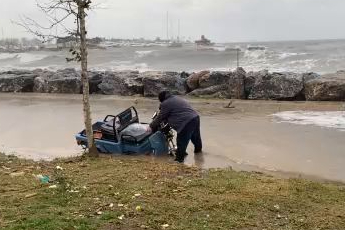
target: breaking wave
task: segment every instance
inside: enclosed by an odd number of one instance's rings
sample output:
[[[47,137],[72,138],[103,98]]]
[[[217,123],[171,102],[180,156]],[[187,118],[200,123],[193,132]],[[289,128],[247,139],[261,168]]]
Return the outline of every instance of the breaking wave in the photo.
[[[290,57],[301,56],[308,55],[308,53],[296,53],[282,52],[284,53],[280,53],[278,58],[281,59],[285,59]]]
[[[345,111],[321,111],[323,112],[315,111],[287,111],[278,113],[272,115],[276,120],[278,122],[282,122],[295,124],[302,125],[312,125],[321,127],[332,128],[343,131],[345,131]]]
[[[268,54],[266,50],[246,50],[244,54],[244,58],[251,59],[258,59],[265,58],[266,56],[266,54]]]
[[[132,70],[136,70],[140,72],[148,71],[151,70],[147,64],[145,63],[134,63],[130,61],[113,61],[110,63],[92,66],[90,66],[90,70],[99,71],[115,71]]]
[[[145,57],[152,54],[152,53],[156,51],[154,50],[146,50],[144,51],[135,51],[136,56],[140,58]]]
[[[28,63],[38,61],[43,59],[47,57],[48,56],[44,54],[30,53],[0,53],[0,60],[3,61],[15,59],[19,60],[22,63]]]

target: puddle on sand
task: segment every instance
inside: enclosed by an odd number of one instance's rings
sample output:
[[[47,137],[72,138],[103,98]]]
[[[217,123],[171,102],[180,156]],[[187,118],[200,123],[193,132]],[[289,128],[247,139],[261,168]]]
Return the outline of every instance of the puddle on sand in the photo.
[[[201,113],[202,133],[205,154],[194,157],[192,146],[188,149],[189,155],[186,160],[187,165],[196,165],[206,168],[214,168],[231,167],[238,169],[260,171],[260,170],[281,171],[310,175],[331,180],[345,181],[345,152],[345,133],[332,128],[322,128],[315,126],[308,126],[274,122],[269,115],[277,112],[277,103],[267,102],[235,102],[236,109],[222,109],[223,101],[216,101],[208,104],[201,100],[193,100],[193,105]],[[81,100],[80,95],[47,95],[25,94],[18,95],[8,94],[0,94],[0,150],[35,159],[50,159],[80,154],[81,150],[75,143],[74,135],[83,128]],[[115,114],[132,105],[137,107],[142,122],[149,122],[152,114],[158,107],[158,101],[154,100],[100,96],[92,98],[92,115],[95,120],[102,120],[106,114]],[[339,109],[339,104],[306,104],[290,102],[279,104],[279,110],[298,110],[311,108],[316,111]]]

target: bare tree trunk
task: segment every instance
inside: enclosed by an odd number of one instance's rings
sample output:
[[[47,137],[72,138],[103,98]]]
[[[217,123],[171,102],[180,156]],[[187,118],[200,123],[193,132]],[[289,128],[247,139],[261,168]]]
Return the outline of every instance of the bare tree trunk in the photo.
[[[78,14],[80,26],[80,46],[81,68],[81,78],[83,90],[83,108],[85,128],[88,142],[88,156],[98,156],[98,152],[96,147],[94,143],[93,134],[91,114],[89,98],[89,85],[87,69],[87,54],[86,33],[85,16],[86,18],[85,9],[83,5],[83,1],[78,1]]]

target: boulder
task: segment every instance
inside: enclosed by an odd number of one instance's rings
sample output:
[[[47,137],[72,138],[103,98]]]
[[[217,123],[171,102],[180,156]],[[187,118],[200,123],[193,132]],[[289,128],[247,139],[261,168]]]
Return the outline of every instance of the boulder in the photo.
[[[180,77],[184,79],[186,79],[191,75],[187,72],[184,71],[180,73]]]
[[[142,78],[143,77],[139,76],[139,71],[121,71],[119,72],[105,72],[104,77],[103,75],[102,81],[98,86],[98,87],[103,94],[110,95],[114,95],[131,96],[136,95],[138,94],[143,95],[144,88]]]
[[[230,98],[239,99],[244,99],[246,98],[245,91],[245,83],[246,73],[244,69],[240,67],[236,69],[236,70],[231,76],[230,74],[229,83],[229,96]]]
[[[245,96],[248,100],[248,98],[254,86],[257,79],[260,79],[264,77],[269,74],[268,70],[263,70],[258,72],[254,72],[252,71],[247,73],[244,82],[244,86]]]
[[[147,97],[154,97],[158,96],[159,93],[164,90],[169,90],[172,94],[181,95],[185,94],[186,90],[186,80],[180,77],[179,73],[173,72],[148,71],[150,72],[145,72],[140,74],[143,80],[144,92],[144,96]]]
[[[303,73],[303,79],[304,83],[306,82],[320,77],[320,75],[316,73],[312,72],[306,72],[308,73]]]
[[[199,88],[199,82],[201,78],[205,75],[207,75],[209,78],[210,72],[211,71],[200,71],[202,72],[194,73],[188,77],[186,82],[187,84],[188,90],[189,92],[194,90],[198,88]],[[204,78],[206,78],[205,76]]]
[[[199,87],[202,88],[207,88],[211,86],[219,85],[224,84],[228,85],[229,79],[232,73],[231,72],[221,71],[216,71],[214,72],[209,73],[211,74],[206,74],[202,75],[199,79]]]
[[[43,71],[39,72],[39,77],[35,78],[34,85],[34,92],[47,93],[56,93],[77,94],[81,94],[81,78],[80,74],[75,69],[69,68],[67,69],[59,70],[55,72],[47,71]]]
[[[304,100],[303,90],[304,88],[303,75],[294,73],[287,72],[283,73],[270,73],[261,71],[256,74],[251,76],[252,80],[246,82],[254,85],[246,87],[251,88],[248,99],[255,99],[255,100],[259,99],[288,100]]]
[[[197,89],[193,91],[188,94],[190,96],[201,97],[220,98],[229,98],[229,93],[228,86],[225,84],[221,85],[219,85],[211,86],[207,88],[203,88]]]
[[[34,84],[34,80],[37,76],[36,74],[25,71],[18,71],[12,72],[14,71],[7,71],[9,72],[5,72],[1,73],[0,78],[0,92],[33,92]]]
[[[345,71],[339,71],[332,74],[326,74],[321,76],[305,82],[305,95],[307,100],[312,101],[345,101]]]

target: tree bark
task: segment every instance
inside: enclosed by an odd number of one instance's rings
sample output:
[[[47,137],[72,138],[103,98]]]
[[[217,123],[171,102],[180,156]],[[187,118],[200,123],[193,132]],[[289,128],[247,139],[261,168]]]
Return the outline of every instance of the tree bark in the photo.
[[[84,1],[78,1],[78,14],[80,26],[80,43],[81,73],[81,77],[83,96],[83,109],[85,129],[88,142],[88,156],[98,156],[98,152],[94,142],[92,124],[90,105],[89,98],[89,85],[87,69],[87,56],[88,56],[86,40],[86,29],[85,16],[86,18],[85,10],[85,6]]]

